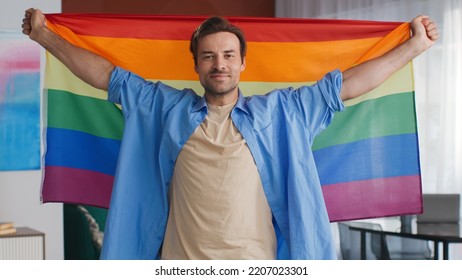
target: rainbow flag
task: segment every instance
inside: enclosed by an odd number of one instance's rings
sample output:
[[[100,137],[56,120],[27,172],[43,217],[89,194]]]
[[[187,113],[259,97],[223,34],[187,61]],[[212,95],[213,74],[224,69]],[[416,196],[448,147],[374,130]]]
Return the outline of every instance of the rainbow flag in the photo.
[[[335,115],[333,123],[317,137],[312,148],[316,159],[330,220],[337,221],[415,213],[421,213],[421,188],[412,67],[409,63],[376,89],[359,98],[346,102],[347,110]],[[66,202],[108,207],[124,124],[120,109],[106,100],[107,94],[83,83],[51,55],[47,54],[45,83],[48,104],[47,145],[44,182],[42,192],[43,202]],[[241,77],[240,88],[244,94],[263,94],[275,88],[312,84],[329,71],[336,69],[345,70],[357,64],[381,55],[408,38],[410,32],[408,23],[340,20],[245,18],[228,18],[245,31],[248,42],[247,66]],[[49,28],[71,42],[105,57],[117,65],[134,72],[150,80],[159,80],[178,88],[194,88],[199,95],[203,92],[194,69],[192,56],[189,52],[189,40],[192,32],[205,18],[201,17],[114,15],[50,14],[47,18]]]

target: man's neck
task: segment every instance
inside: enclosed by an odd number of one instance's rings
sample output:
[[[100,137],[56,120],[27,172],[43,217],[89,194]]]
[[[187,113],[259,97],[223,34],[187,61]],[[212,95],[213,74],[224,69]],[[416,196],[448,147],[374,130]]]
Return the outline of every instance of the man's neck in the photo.
[[[222,106],[235,102],[238,97],[238,90],[236,89],[235,91],[225,94],[222,95],[210,94],[205,93],[205,97],[208,104],[211,104],[217,106]]]

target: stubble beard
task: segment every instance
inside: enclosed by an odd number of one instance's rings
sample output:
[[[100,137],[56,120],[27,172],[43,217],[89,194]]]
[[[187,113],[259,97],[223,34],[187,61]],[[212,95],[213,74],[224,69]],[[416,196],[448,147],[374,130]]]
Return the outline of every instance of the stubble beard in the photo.
[[[221,96],[225,96],[233,92],[237,89],[238,85],[238,81],[237,83],[233,78],[234,77],[230,77],[231,80],[226,82],[217,82],[211,81],[208,79],[204,81],[201,83],[207,95],[218,97]]]
[[[215,97],[221,96],[225,96],[235,91],[237,87],[237,85],[228,86],[224,87],[223,88],[207,84],[203,84],[204,89],[206,94],[212,96],[217,96]]]

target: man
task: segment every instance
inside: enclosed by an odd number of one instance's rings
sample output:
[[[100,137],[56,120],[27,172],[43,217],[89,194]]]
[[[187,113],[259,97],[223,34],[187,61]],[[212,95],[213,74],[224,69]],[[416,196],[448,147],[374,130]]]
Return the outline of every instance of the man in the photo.
[[[386,54],[345,71],[332,71],[314,85],[293,89],[280,89],[263,96],[243,97],[238,88],[240,75],[246,66],[246,43],[241,30],[224,19],[217,17],[209,18],[194,31],[190,45],[200,82],[204,89],[203,98],[190,90],[178,90],[160,83],[151,83],[136,75],[115,66],[107,60],[67,42],[46,28],[44,15],[38,10],[28,9],[23,22],[23,33],[40,44],[61,61],[78,77],[93,86],[108,91],[108,100],[121,104],[126,123],[111,202],[125,207],[110,208],[101,258],[224,259],[334,259],[335,253],[329,223],[312,154],[309,145],[317,134],[331,122],[334,112],[344,109],[342,101],[356,97],[378,86],[393,73],[431,46],[439,36],[435,24],[423,15],[412,20],[413,37]],[[138,207],[140,199],[153,206],[149,209]],[[145,163],[137,162],[146,153],[153,159]],[[129,214],[125,213],[125,208],[130,208]]]

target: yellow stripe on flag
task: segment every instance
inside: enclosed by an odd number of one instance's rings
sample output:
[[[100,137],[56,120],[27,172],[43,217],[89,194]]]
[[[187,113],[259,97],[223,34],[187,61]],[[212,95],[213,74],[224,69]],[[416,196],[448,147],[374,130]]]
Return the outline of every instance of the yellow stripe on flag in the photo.
[[[107,99],[107,92],[94,88],[83,82],[69,71],[63,64],[47,52],[47,60],[45,82],[45,88],[49,88],[71,92],[75,94],[101,99]],[[356,104],[366,100],[377,98],[387,95],[397,93],[408,92],[413,91],[412,68],[412,64],[410,63],[394,74],[381,85],[370,92],[358,98],[350,100],[344,103],[348,106]],[[313,84],[315,81],[297,82],[250,82],[240,82],[239,88],[246,97],[255,94],[264,94],[274,89],[292,87],[296,88],[301,86]],[[162,80],[164,83],[176,88],[190,88],[200,95],[203,93],[203,88],[197,80]],[[153,81],[157,81],[157,79],[149,79]]]

